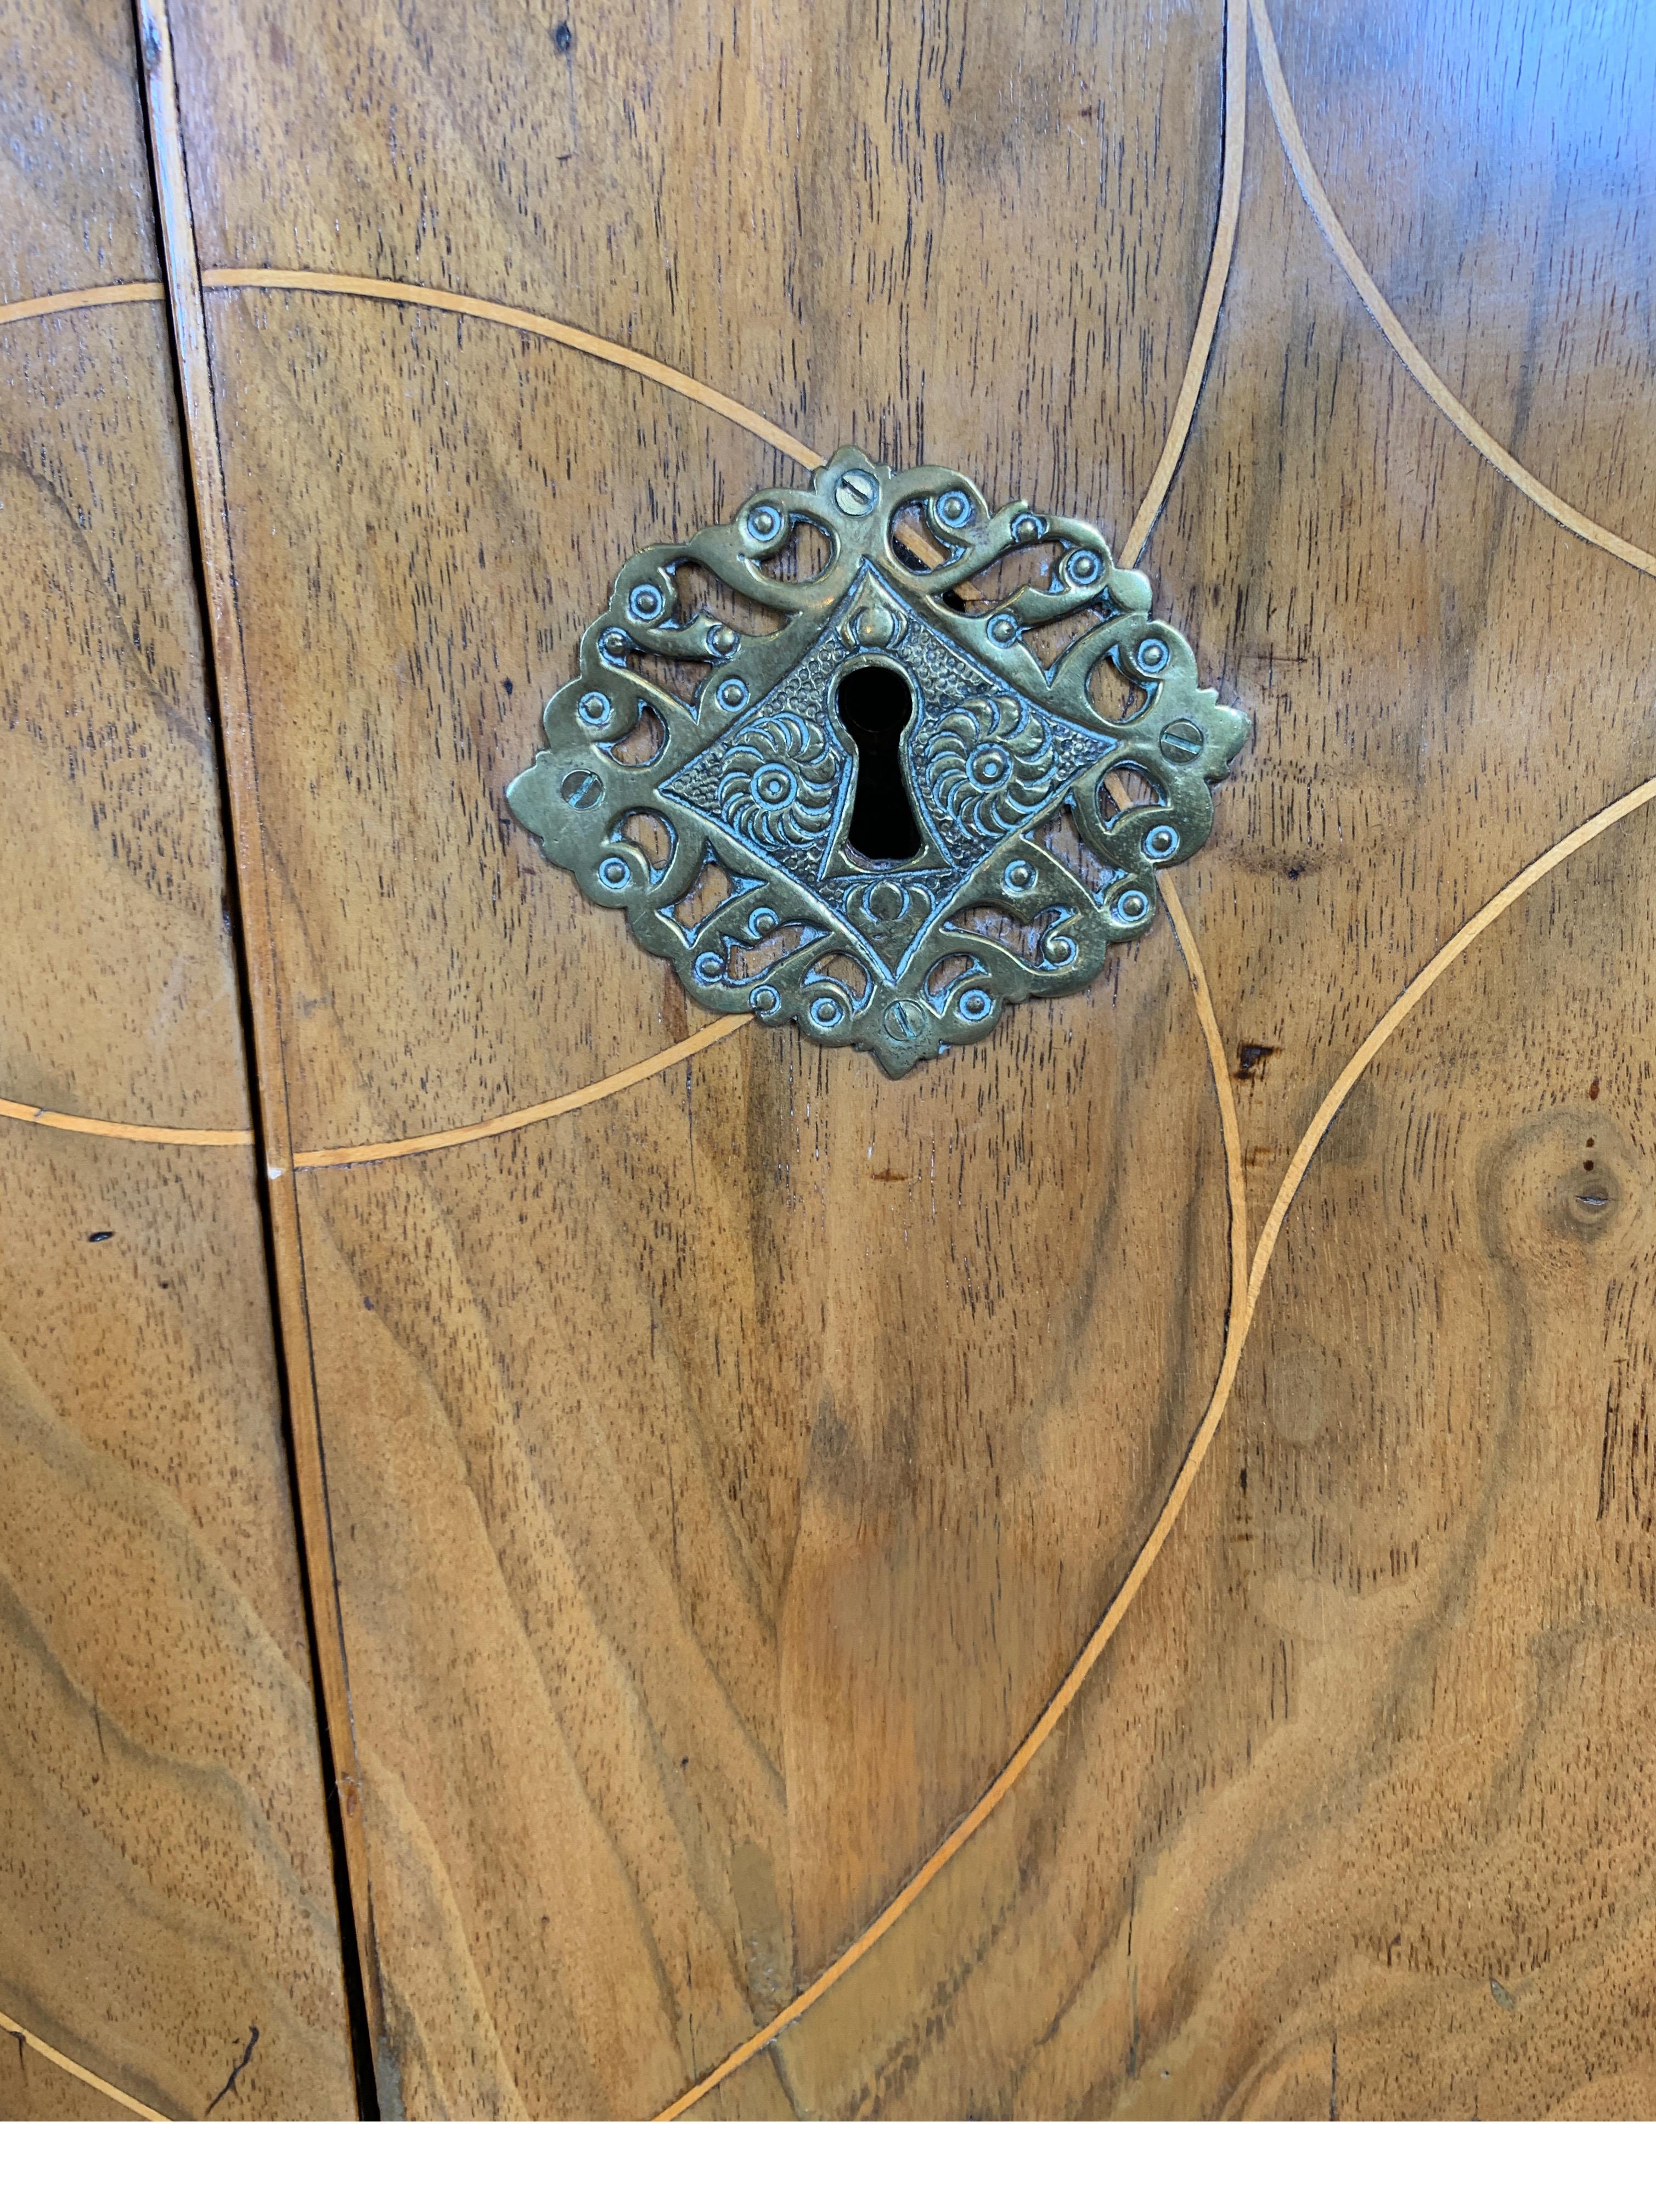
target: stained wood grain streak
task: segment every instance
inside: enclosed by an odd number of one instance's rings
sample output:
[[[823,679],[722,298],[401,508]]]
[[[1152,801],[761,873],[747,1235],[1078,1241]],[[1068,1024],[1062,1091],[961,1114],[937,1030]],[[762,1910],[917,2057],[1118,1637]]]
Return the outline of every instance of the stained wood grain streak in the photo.
[[[308,1322],[277,969],[247,679],[231,550],[225,483],[184,153],[170,30],[165,7],[137,0],[137,15],[141,70],[205,600],[235,862],[234,872],[253,1038],[282,1364],[284,1373],[298,1515],[334,1814],[346,1868],[341,1910],[350,1909],[368,2039],[376,2053],[383,2044],[383,2020],[372,1926],[360,1778],[356,1765]]]
[[[1533,476],[1481,425],[1437,374],[1387,302],[1337,217],[1309,155],[1288,88],[1270,21],[1262,0],[1248,0],[1266,94],[1288,159],[1304,197],[1336,258],[1386,339],[1419,386],[1482,457],[1552,520],[1586,543],[1648,575],[1656,576],[1656,556],[1600,526]]]

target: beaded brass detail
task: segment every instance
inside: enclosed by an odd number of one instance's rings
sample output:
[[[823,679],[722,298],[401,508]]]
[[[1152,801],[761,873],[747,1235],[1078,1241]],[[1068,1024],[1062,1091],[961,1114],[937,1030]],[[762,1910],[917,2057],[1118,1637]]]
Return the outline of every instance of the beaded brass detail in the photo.
[[[815,472],[810,489],[758,491],[731,521],[633,556],[618,574],[606,611],[583,633],[578,674],[545,708],[545,747],[506,793],[513,813],[596,903],[624,909],[642,945],[672,961],[690,994],[709,1008],[796,1024],[812,1041],[869,1049],[890,1074],[989,1032],[1007,1005],[1079,988],[1096,976],[1112,944],[1142,934],[1154,919],[1157,871],[1196,850],[1213,824],[1213,792],[1247,735],[1246,718],[1199,687],[1193,653],[1178,631],[1151,617],[1148,579],[1117,567],[1096,529],[1015,503],[994,512],[968,478],[937,467],[894,472],[849,447]],[[688,611],[685,586],[697,569],[733,606]],[[1141,798],[1118,808],[1104,778],[1130,770]],[[801,574],[808,525],[830,549],[815,573]]]

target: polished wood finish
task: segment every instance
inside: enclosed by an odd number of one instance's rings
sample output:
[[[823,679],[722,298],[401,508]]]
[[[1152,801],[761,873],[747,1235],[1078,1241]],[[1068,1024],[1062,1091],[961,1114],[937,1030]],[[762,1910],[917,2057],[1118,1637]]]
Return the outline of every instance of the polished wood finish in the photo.
[[[1130,1562],[1220,1357],[1224,1187],[1204,1052],[1176,949],[1167,938],[1122,967],[1112,990],[1142,1075],[1081,1041],[1073,1009],[1033,1014],[1009,1054],[960,1060],[899,1091],[861,1063],[804,1064],[788,1040],[753,1036],[539,1137],[303,1184],[306,1266],[389,2028],[387,2093],[417,2113],[653,2110],[836,1953],[989,1781]],[[210,327],[288,1019],[297,1149],[466,1123],[644,1058],[693,1022],[673,981],[501,830],[498,791],[532,748],[535,715],[620,557],[643,536],[670,534],[791,465],[685,400],[555,348],[441,313],[251,289],[210,297]],[[1155,409],[1107,410],[1105,386],[1077,383],[1139,484],[1148,479],[1185,364],[1217,189],[1216,71],[1182,70],[1184,27],[1166,52],[1205,189],[1172,233],[1064,192],[1074,161],[1055,119],[1016,219],[1033,250],[1022,315],[1038,323],[1061,258],[1068,285],[1151,251],[1167,332],[1148,369]],[[204,264],[290,260],[260,214],[297,185],[275,143],[260,191],[229,147],[282,88],[344,162],[356,125],[316,73],[332,57],[193,41],[179,19],[186,131],[208,104],[222,122],[191,170]],[[660,313],[614,322],[543,254],[533,285],[502,283],[522,226],[503,209],[489,252],[429,265],[387,250],[373,272],[515,299],[700,372]],[[928,251],[987,358],[1008,306],[978,296],[985,226],[1011,219],[993,146],[961,170],[959,211]],[[1008,461],[1096,510],[1108,461],[1066,483],[963,352],[957,392],[928,394],[928,435],[965,451],[1010,436]],[[782,393],[768,337],[765,379],[720,385],[824,443],[847,416],[875,437],[898,362],[824,363],[807,409]],[[1141,1242],[1180,1249],[1185,1267],[1129,1301],[1099,1297],[1109,1255]],[[564,191],[584,188],[535,99],[527,52],[521,129]],[[636,28],[618,18],[588,68],[618,115]],[[1102,1438],[1086,1371],[1108,1372],[1136,1409]],[[1009,154],[1014,112],[977,66],[983,129]],[[734,216],[762,330],[774,272]],[[886,263],[899,204],[881,201],[861,250]],[[848,149],[823,145],[818,191],[842,191]],[[697,81],[702,130],[715,131],[716,58]],[[1000,1495],[962,1492],[968,1464],[1000,1467]],[[1050,1254],[1068,1242],[1093,1255],[1065,1285]],[[1148,112],[1130,161],[1169,162]],[[791,173],[769,179],[778,222],[795,221]],[[600,123],[587,139],[601,178],[620,140]],[[801,295],[816,353],[842,335]],[[987,1663],[936,1665],[952,1638]],[[907,1248],[894,1274],[870,1263],[894,1239]],[[1111,1171],[1142,1129],[1136,1173]]]
[[[277,1262],[307,1517],[215,1539],[276,1660],[226,1596],[210,1676],[228,1713],[214,1758],[279,1766],[295,1855],[306,1696],[295,1561],[326,1618],[359,1972],[387,2114],[873,2118],[1656,2116],[1647,1690],[1652,1553],[1649,1032],[1653,507],[1647,184],[1656,166],[1656,33],[1636,13],[1224,3],[1083,14],[790,7],[365,10],[336,21],[179,1],[169,290],[237,798],[239,908],[251,915],[261,1125],[281,1180]],[[1172,485],[1142,561],[1204,668],[1257,723],[1181,904],[1083,997],[1016,1010],[985,1044],[894,1083],[866,1061],[708,1018],[511,829],[500,797],[623,554],[685,531],[848,437],[1101,520],[1120,549],[1160,464]],[[39,1196],[31,1250],[120,1178],[119,1238],[63,1259],[14,1325],[36,1372],[101,1330],[151,1342],[149,1277],[91,1268],[195,1238],[192,1419],[242,1440],[274,1400],[255,1284],[216,1241],[250,1155],[149,1152],[0,1123]],[[148,870],[179,908],[180,982],[138,929],[113,969],[94,906],[16,984],[19,1083],[106,1119],[245,1126],[233,1006],[213,997],[209,872]],[[98,1451],[129,1462],[162,1405],[136,1407],[113,1364],[58,1385]],[[144,1946],[118,1921],[66,1941],[40,2006],[128,1972]],[[135,1698],[180,1635],[125,1600],[106,1657]],[[83,406],[161,314],[140,302],[76,342]],[[292,2097],[333,2110],[342,2049],[296,2000]],[[321,1990],[333,1924],[269,1907],[258,1933]],[[251,1926],[211,1984],[212,2025],[258,2019]],[[84,716],[46,652],[22,655],[31,728]],[[84,773],[149,803],[107,709]],[[76,852],[73,795],[39,774],[54,851]],[[64,266],[54,284],[154,274],[149,258]],[[119,547],[136,501],[99,421]],[[85,169],[64,154],[45,198],[72,210]],[[567,1101],[556,1118],[490,1137],[475,1125]],[[116,625],[75,681],[126,668]],[[87,1473],[85,1512],[137,1513]],[[149,1048],[169,988],[178,1048]],[[80,895],[122,895],[113,859]]]
[[[354,2110],[332,1868],[255,1183],[248,1146],[151,1146],[111,1133],[155,1125],[244,1133],[249,1111],[220,825],[220,793],[162,306],[143,299],[32,315],[0,328],[0,433],[8,588],[0,599],[0,676],[9,825],[0,887],[0,1094],[111,1127],[100,1136],[0,1121],[0,2011],[93,2075],[167,2117],[346,2117]],[[112,5],[81,12],[11,10],[8,143],[30,154],[0,168],[9,301],[158,276],[129,15]],[[123,2107],[23,2045],[0,2066],[0,2113],[13,2117],[122,2116]],[[218,2097],[256,2026],[255,2054],[228,2098]]]

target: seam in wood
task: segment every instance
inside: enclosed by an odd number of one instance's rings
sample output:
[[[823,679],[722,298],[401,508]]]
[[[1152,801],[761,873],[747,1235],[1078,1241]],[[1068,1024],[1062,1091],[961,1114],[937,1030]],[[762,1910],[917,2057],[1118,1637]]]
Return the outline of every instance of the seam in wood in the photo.
[[[355,1754],[338,1588],[335,1567],[293,1152],[280,986],[247,663],[230,532],[228,502],[166,0],[134,0],[138,51],[208,645],[207,677],[216,702],[238,963],[255,1114],[265,1163],[260,1215],[271,1283],[271,1322],[289,1454],[301,1583],[315,1692],[316,1729],[341,1947],[342,2002],[361,2112],[377,2117],[378,2061],[387,2048],[373,1928],[361,1785]]]
[[[0,2012],[0,2031],[19,2039],[26,2046],[53,2065],[147,2121],[171,2124],[170,2116],[153,2108],[84,2067],[4,2014]]]
[[[1533,476],[1482,426],[1438,375],[1388,304],[1336,215],[1305,143],[1282,67],[1279,52],[1263,0],[1249,0],[1256,46],[1269,102],[1288,158],[1306,203],[1336,258],[1401,362],[1424,392],[1482,458],[1553,520],[1588,544],[1648,575],[1656,576],[1656,556],[1598,525]]]

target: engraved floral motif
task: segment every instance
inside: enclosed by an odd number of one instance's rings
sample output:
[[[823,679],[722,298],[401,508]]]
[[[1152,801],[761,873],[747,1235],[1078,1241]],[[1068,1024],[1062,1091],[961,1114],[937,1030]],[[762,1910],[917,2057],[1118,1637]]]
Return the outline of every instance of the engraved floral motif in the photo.
[[[1050,793],[1055,759],[1052,738],[1044,724],[1010,696],[984,695],[965,700],[942,718],[929,746],[925,772],[925,793],[935,810],[981,836],[1002,836],[1032,818]]]
[[[725,757],[718,785],[718,804],[722,815],[740,834],[770,848],[807,843],[825,832],[832,819],[840,764],[824,731],[795,714],[780,713],[751,724]]]
[[[600,907],[624,910],[641,945],[672,963],[690,997],[714,1012],[795,1024],[812,1043],[861,1048],[894,1075],[955,1046],[982,1041],[1013,1005],[1085,986],[1111,952],[1152,927],[1159,871],[1196,852],[1213,828],[1215,793],[1246,735],[1247,719],[1203,686],[1190,643],[1153,613],[1149,579],[1117,563],[1095,526],[1014,502],[995,508],[970,479],[935,465],[897,471],[855,447],[843,447],[804,483],[756,490],[728,522],[709,523],[681,543],[642,546],[624,563],[580,643],[577,664],[544,708],[544,746],[506,793],[513,813]],[[853,733],[837,720],[840,678],[868,654],[895,665],[918,702],[896,745],[922,844],[911,856],[869,860],[849,839]],[[773,622],[739,629],[714,606],[681,596],[680,568],[709,574]],[[712,864],[730,884],[710,934],[686,927],[680,910]],[[1094,696],[1093,677],[1105,662],[1144,695],[1129,719],[1112,719]],[[1045,579],[998,588],[999,566],[1014,548],[1050,547]],[[1107,778],[1130,769],[1150,798],[1121,805]],[[764,945],[775,954],[760,973],[729,955]],[[667,850],[636,835],[645,817],[667,825]],[[780,558],[808,530],[811,560]],[[979,927],[979,908],[1003,917],[1002,934]],[[661,740],[642,751],[632,737],[648,723]]]

